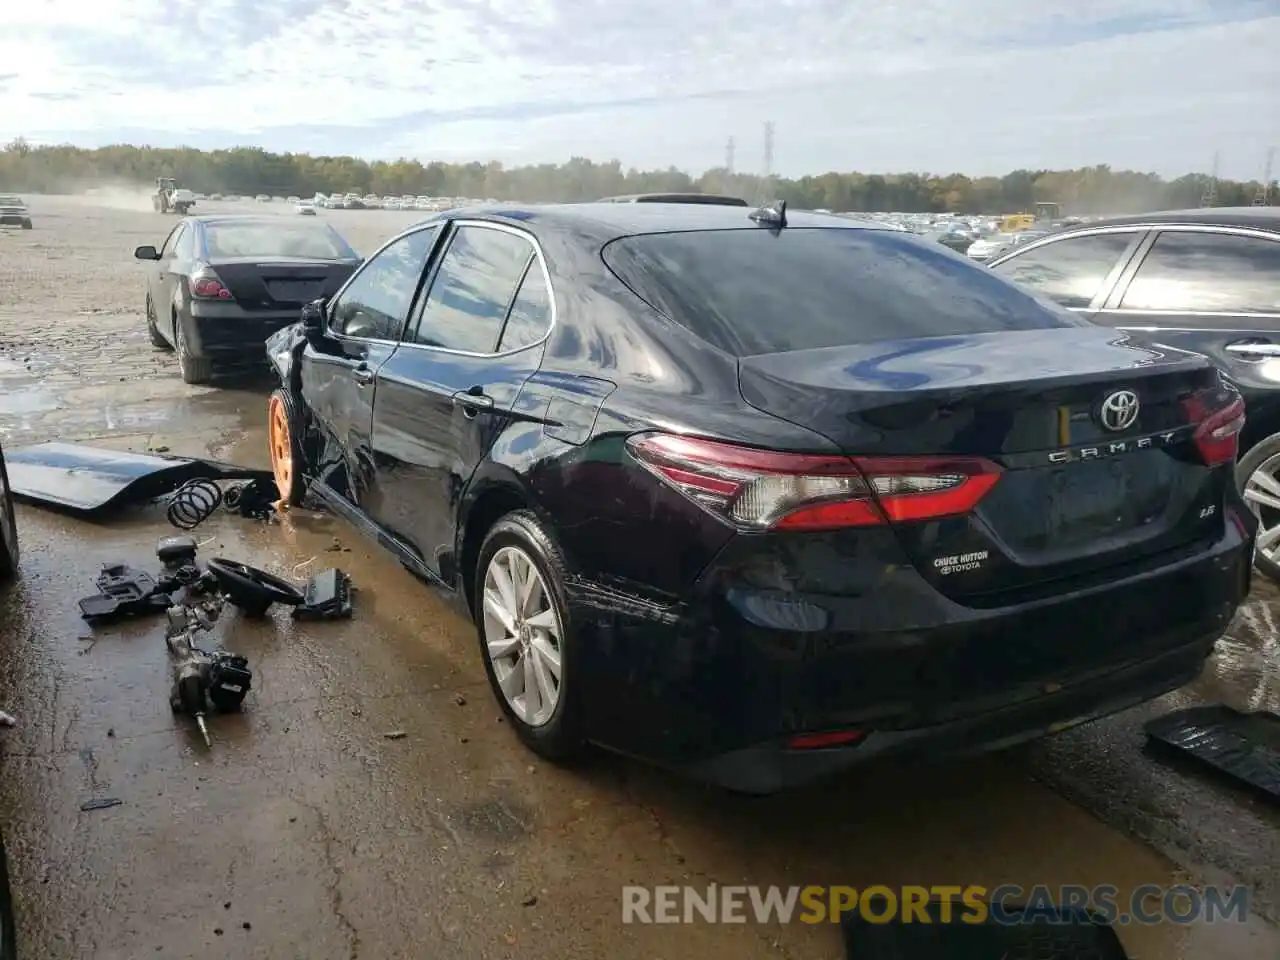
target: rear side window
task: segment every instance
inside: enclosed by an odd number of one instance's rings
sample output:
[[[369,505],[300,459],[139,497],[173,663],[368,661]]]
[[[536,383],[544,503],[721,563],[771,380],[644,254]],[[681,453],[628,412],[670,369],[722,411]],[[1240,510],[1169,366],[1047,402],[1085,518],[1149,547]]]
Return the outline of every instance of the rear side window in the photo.
[[[1160,233],[1125,293],[1119,308],[1171,312],[1280,313],[1280,242],[1241,235],[1170,231]]]
[[[1111,272],[1129,248],[1138,233],[1131,231],[1064,238],[1029,250],[992,267],[995,272],[1033,289],[1065,307],[1087,308],[1101,290]]]
[[[499,350],[504,352],[518,349],[535,343],[547,333],[551,324],[551,296],[539,261],[536,257],[529,265],[506,320],[499,345]]]
[[[1084,325],[1083,321],[939,245],[898,231],[838,228],[786,228],[778,232],[756,228],[632,236],[611,242],[602,253],[613,272],[646,302],[706,341],[734,355],[745,356],[890,340]]]

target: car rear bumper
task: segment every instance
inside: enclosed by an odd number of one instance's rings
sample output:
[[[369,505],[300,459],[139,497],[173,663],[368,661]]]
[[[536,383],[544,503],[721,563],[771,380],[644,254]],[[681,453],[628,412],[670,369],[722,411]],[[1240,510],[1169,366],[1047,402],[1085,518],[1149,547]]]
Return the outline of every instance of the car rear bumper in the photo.
[[[0,217],[0,225],[20,226],[30,222],[30,217],[18,215],[5,215]]]
[[[570,586],[571,616],[583,640],[578,654],[590,679],[587,710],[592,735],[603,744],[747,792],[770,792],[882,755],[916,751],[969,752],[1003,746],[1142,702],[1192,680],[1249,591],[1254,526],[1250,517],[1226,524],[1220,540],[1146,566],[1112,571],[1087,585],[1028,602],[988,610],[962,605],[938,593],[908,564],[885,563],[886,546],[837,549],[832,541],[779,538],[773,551],[761,554],[761,539],[736,551],[732,543],[702,576],[694,593],[684,603],[646,604],[638,595],[610,611],[590,587]],[[812,750],[789,749],[791,737],[850,730],[862,739],[850,746]]]
[[[271,335],[299,320],[300,313],[298,309],[275,311],[246,311],[236,303],[191,301],[189,309],[188,345],[194,355],[209,358],[216,365],[260,365],[265,363],[265,343]]]

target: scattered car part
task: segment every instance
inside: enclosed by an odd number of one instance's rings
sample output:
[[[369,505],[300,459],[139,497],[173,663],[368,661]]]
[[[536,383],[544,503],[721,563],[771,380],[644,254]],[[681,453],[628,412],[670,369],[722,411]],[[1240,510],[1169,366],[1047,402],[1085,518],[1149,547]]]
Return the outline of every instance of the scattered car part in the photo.
[[[84,812],[88,812],[115,807],[122,805],[123,801],[118,798],[94,798],[81,803],[80,810]]]
[[[1150,721],[1145,726],[1146,735],[1156,743],[1175,750],[1266,795],[1273,801],[1280,801],[1280,714],[1264,711],[1244,713],[1223,705],[1213,705],[1178,710]]]
[[[186,536],[169,536],[161,539],[157,545],[156,553],[166,572],[175,573],[187,568],[196,566],[196,561],[198,546],[193,538]]]
[[[226,600],[239,608],[248,615],[260,617],[275,603],[296,607],[304,601],[304,593],[292,584],[264,570],[224,558],[212,558],[206,566]]]
[[[173,526],[185,530],[192,530],[222,506],[247,518],[266,519],[273,513],[276,496],[274,483],[251,480],[223,489],[216,481],[205,478],[196,478],[185,483],[169,496],[166,507],[166,517]]]
[[[320,572],[312,577],[303,590],[303,601],[293,609],[293,618],[300,620],[325,620],[346,619],[352,617],[351,585],[349,576],[340,569],[333,568]]]
[[[930,922],[871,922],[862,918],[862,911],[848,912],[840,919],[847,957],[851,960],[902,960],[953,960],[958,957],[987,958],[1003,960],[1037,960],[1041,958],[1105,960],[1129,960],[1115,929],[1087,909],[1061,906],[1028,906],[1000,905],[997,919],[992,908],[983,923],[977,923],[955,902],[944,908],[940,900],[926,904]],[[887,904],[878,911],[881,916],[890,916]],[[875,916],[874,896],[867,912]]]
[[[252,673],[245,657],[221,650],[210,653],[196,645],[195,638],[199,633],[211,630],[229,597],[215,595],[191,605],[175,605],[169,609],[165,643],[174,658],[174,681],[170,696],[170,707],[176,713],[184,713],[194,720],[207,746],[211,747],[211,740],[205,719],[210,707],[222,713],[238,712],[252,684]]]
[[[163,612],[171,605],[171,597],[151,575],[122,564],[107,564],[96,579],[99,594],[79,600],[81,615],[86,620],[98,622],[112,621],[134,616]]]
[[[76,443],[49,442],[6,451],[9,484],[13,494],[19,501],[62,510],[90,520],[101,513],[128,505],[148,502],[171,493],[192,479],[273,481],[271,472],[243,467],[214,460],[113,450]]]

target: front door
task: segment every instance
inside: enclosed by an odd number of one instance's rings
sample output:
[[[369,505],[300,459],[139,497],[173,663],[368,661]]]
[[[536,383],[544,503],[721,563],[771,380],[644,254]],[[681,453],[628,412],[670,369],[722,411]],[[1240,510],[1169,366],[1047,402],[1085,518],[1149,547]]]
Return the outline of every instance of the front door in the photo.
[[[319,478],[358,507],[366,503],[375,478],[370,439],[377,372],[394,352],[418,291],[436,236],[435,226],[400,236],[369,259],[327,306],[328,335],[323,342],[305,347],[301,372],[303,398],[319,425],[324,441],[317,466]]]
[[[185,221],[181,221],[173,228],[160,249],[158,259],[147,264],[147,292],[153,306],[158,327],[169,334],[170,341],[173,342],[172,318],[173,310],[173,290],[172,271],[175,265],[178,243],[190,232],[190,228]]]
[[[552,321],[553,301],[548,279],[532,238],[515,228],[467,220],[453,224],[446,248],[400,348],[378,372],[372,437],[378,469],[377,493],[369,505],[370,516],[417,552],[426,569],[448,584],[456,583],[455,544],[459,503],[474,471],[510,421],[520,389],[541,363],[542,346]]]

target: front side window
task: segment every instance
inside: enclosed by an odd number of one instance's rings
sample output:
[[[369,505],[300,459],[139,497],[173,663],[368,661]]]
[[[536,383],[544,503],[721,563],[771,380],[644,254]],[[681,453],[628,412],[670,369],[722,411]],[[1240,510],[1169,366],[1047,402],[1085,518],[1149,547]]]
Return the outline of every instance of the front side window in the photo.
[[[1267,313],[1280,313],[1280,242],[1256,237],[1188,231],[1168,231],[1160,233],[1134,276],[1120,304],[1120,308],[1166,312]]]
[[[187,225],[183,223],[177,226],[166,239],[161,254],[162,258],[168,258],[173,256],[177,245],[188,231]]]
[[[470,353],[491,353],[496,351],[500,334],[517,288],[534,253],[532,244],[521,236],[503,230],[475,225],[463,225],[456,230],[442,259],[439,271],[433,281],[414,335],[414,343]]]
[[[431,227],[406,235],[380,251],[363,267],[330,308],[330,329],[339,335],[361,339],[394,340],[398,339],[436,238],[437,228]]]
[[[1006,278],[1026,286],[1066,307],[1087,308],[1101,290],[1110,273],[1129,248],[1136,234],[1132,231],[1065,238],[1036,247],[994,266],[993,270]]]

